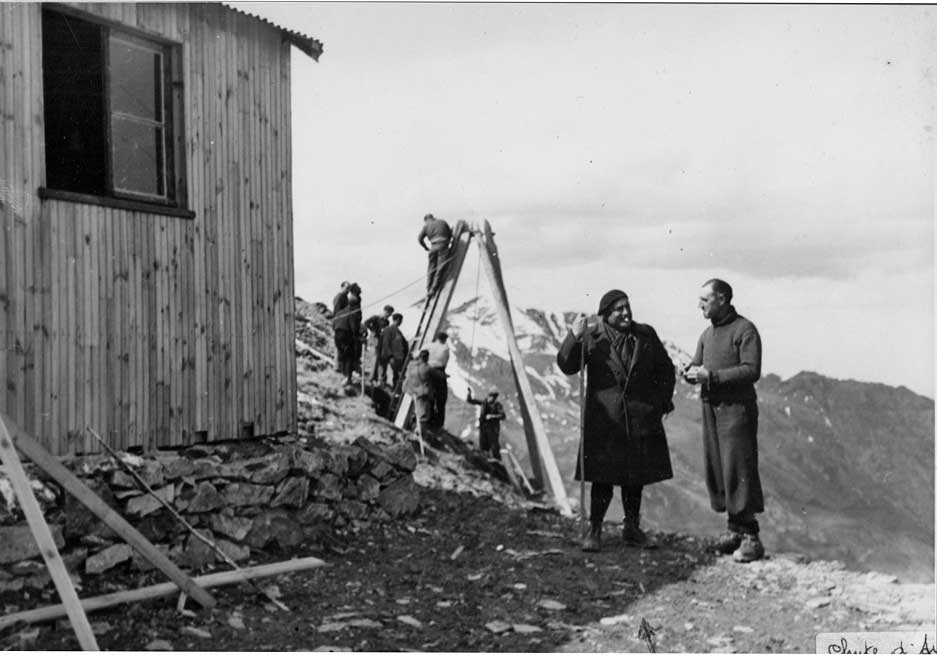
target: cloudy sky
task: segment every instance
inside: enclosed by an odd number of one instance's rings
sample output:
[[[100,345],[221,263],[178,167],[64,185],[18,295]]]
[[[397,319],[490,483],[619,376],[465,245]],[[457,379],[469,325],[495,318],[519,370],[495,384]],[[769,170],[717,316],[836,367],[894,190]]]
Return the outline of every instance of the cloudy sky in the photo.
[[[320,63],[293,52],[294,213],[297,293],[306,299],[329,301],[341,279],[355,279],[363,286],[365,304],[383,305],[385,296],[406,287],[388,300],[403,308],[419,295],[426,258],[414,240],[427,211],[449,220],[490,221],[494,227],[512,303],[550,310],[593,310],[601,293],[616,286],[630,293],[637,320],[654,325],[662,336],[691,351],[704,324],[695,305],[700,282],[718,275],[734,284],[738,310],[759,325],[765,346],[765,369],[786,377],[802,370],[908,387],[934,397],[934,255],[937,8],[924,6],[290,3],[235,3],[325,43]],[[471,252],[459,294],[474,293],[476,258]]]

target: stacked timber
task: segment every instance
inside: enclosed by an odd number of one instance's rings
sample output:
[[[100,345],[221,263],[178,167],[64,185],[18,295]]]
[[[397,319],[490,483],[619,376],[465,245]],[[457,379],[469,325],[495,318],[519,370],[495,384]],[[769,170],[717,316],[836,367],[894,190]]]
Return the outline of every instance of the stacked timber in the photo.
[[[418,510],[418,489],[411,475],[418,461],[409,441],[379,445],[362,436],[351,444],[324,446],[299,438],[194,446],[179,452],[160,452],[145,458],[121,452],[121,457],[161,499],[238,563],[265,549],[292,549],[327,540],[336,530],[356,531],[371,521],[382,521]],[[67,466],[106,502],[181,567],[197,571],[220,560],[206,544],[189,533],[156,498],[140,489],[135,480],[108,457],[94,456],[69,461]],[[36,494],[62,556],[73,575],[95,575],[118,566],[146,569],[149,564],[81,504],[29,466]],[[44,587],[51,582],[28,526],[24,522],[9,485],[0,472],[0,592]]]

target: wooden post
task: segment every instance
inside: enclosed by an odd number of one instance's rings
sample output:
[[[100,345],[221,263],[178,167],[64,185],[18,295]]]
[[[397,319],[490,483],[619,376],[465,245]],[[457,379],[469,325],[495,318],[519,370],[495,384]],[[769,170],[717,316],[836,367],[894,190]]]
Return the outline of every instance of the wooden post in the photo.
[[[33,492],[6,425],[4,417],[0,416],[0,458],[4,462],[12,486],[60,597],[64,608],[78,640],[80,647],[84,650],[99,650],[96,640],[67,570],[59,554],[51,532]]]
[[[149,541],[103,501],[34,439],[20,428],[4,414],[0,413],[0,421],[5,427],[7,436],[11,437],[14,444],[20,450],[108,526],[116,532],[146,559],[165,574],[182,590],[204,607],[208,608],[215,607],[216,600],[182,571]]]
[[[464,261],[472,236],[471,230],[465,222],[460,220],[453,231],[453,239],[448,254],[449,260],[446,265],[442,284],[435,294],[437,298],[431,298],[428,314],[421,323],[421,330],[415,337],[415,352],[417,352],[432,340],[442,323],[444,319],[463,265]],[[412,398],[407,394],[403,394],[395,416],[395,423],[399,428],[403,428],[413,406]]]
[[[494,304],[504,330],[514,375],[517,385],[519,402],[525,422],[525,431],[534,438],[528,438],[532,466],[535,472],[540,468],[545,477],[557,505],[562,515],[571,516],[572,511],[538,410],[515,336],[507,296],[502,277],[498,255],[489,223],[485,220],[482,241],[484,245],[482,260],[494,298]]]

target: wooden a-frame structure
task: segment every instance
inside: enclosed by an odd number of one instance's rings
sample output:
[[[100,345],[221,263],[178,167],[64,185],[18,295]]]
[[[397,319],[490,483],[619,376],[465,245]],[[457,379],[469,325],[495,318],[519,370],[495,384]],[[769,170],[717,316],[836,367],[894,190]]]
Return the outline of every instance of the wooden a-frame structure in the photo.
[[[477,236],[482,262],[494,299],[494,305],[505,334],[513,376],[515,381],[534,482],[540,488],[547,487],[562,515],[571,516],[572,512],[565,490],[532,390],[516,340],[498,254],[490,224],[486,219],[481,229],[459,220],[454,229],[451,243],[446,259],[446,266],[436,290],[427,300],[413,342],[413,352],[417,352],[430,342],[442,325],[472,239]],[[406,423],[412,409],[412,398],[405,394],[401,399],[395,415],[395,424],[402,428]]]

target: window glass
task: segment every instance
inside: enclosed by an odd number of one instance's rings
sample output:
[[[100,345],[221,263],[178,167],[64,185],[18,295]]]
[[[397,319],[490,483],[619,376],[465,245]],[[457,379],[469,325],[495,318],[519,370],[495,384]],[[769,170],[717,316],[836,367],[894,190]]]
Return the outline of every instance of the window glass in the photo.
[[[109,43],[109,66],[111,111],[131,115],[156,121],[162,121],[162,57],[159,53],[113,36]]]
[[[111,127],[114,190],[158,196],[164,195],[162,142],[163,138],[163,130],[150,124],[119,116],[113,116]]]

